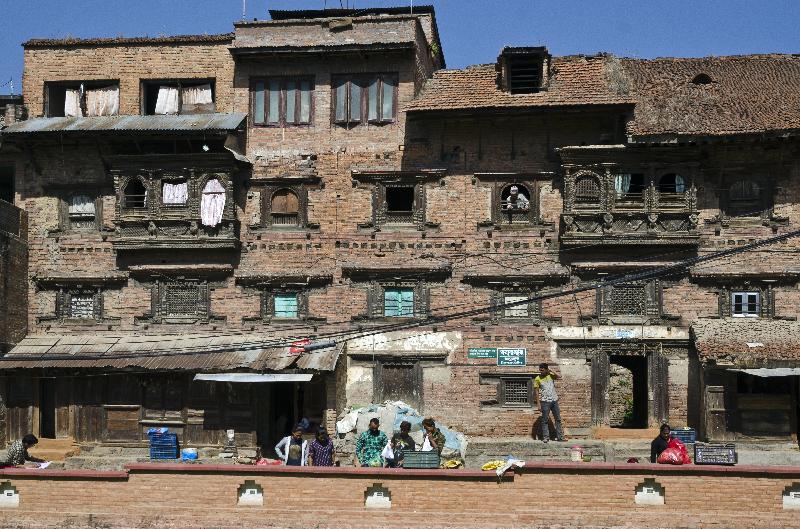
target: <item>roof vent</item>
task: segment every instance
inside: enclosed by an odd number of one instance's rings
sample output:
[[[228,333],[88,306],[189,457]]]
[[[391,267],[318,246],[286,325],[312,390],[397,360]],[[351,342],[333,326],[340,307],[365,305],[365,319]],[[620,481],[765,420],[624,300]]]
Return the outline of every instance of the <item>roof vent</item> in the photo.
[[[505,47],[498,58],[499,84],[501,89],[512,94],[528,94],[540,91],[544,86],[544,80],[547,76],[547,69],[550,57],[545,47]]]
[[[710,76],[704,73],[700,73],[695,76],[691,81],[693,85],[707,85],[713,82]]]

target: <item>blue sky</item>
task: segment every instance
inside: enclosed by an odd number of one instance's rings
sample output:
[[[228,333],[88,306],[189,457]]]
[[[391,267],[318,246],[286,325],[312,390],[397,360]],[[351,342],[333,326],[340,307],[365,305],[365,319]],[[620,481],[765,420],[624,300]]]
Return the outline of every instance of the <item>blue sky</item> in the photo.
[[[503,45],[546,45],[556,55],[605,51],[624,56],[638,57],[723,55],[774,52],[800,53],[800,0],[432,0],[428,2],[417,0],[416,4],[431,3],[436,7],[439,28],[448,67],[457,68],[472,64],[493,62]],[[144,36],[196,33],[224,33],[232,30],[232,22],[242,17],[242,0],[1,0],[4,33],[0,37],[0,86],[13,78],[15,91],[19,93],[22,68],[22,42],[30,38]],[[247,0],[247,18],[268,18],[267,9],[315,9],[339,6],[339,0]],[[410,1],[360,0],[340,0],[353,7],[410,5]],[[9,93],[7,85],[0,87],[0,94]]]

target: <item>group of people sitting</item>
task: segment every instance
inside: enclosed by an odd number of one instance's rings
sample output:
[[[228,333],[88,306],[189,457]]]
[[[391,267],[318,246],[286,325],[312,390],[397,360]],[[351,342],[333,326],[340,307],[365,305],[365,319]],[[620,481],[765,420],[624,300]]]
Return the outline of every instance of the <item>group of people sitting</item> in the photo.
[[[435,450],[440,457],[446,441],[444,434],[437,428],[434,420],[428,417],[421,422],[425,432],[422,444],[418,446],[410,434],[411,424],[407,421],[400,422],[400,431],[392,436],[391,441],[380,428],[380,421],[376,417],[370,419],[368,429],[360,434],[356,443],[354,465],[364,467],[403,467],[405,452]],[[304,428],[297,424],[289,436],[284,437],[275,447],[276,455],[288,466],[338,466],[339,462],[332,440],[324,428],[319,429],[313,441],[303,439]]]

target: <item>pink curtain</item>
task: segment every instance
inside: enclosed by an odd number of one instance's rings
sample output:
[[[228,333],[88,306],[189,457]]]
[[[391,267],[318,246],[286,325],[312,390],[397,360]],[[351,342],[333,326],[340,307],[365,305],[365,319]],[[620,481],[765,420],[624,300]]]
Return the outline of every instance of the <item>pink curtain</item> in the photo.
[[[225,189],[218,179],[212,179],[207,182],[202,192],[200,211],[201,223],[206,226],[216,226],[221,222],[226,200]]]

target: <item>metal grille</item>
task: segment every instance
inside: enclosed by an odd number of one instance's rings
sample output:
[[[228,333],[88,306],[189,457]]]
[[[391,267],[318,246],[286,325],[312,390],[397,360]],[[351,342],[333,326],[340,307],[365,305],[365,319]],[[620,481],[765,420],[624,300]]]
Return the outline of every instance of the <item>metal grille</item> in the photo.
[[[600,194],[600,190],[599,181],[593,177],[588,176],[577,179],[575,186],[575,199],[578,201],[595,201],[599,200]]]
[[[622,315],[644,315],[646,307],[646,294],[644,285],[620,285],[612,287],[609,298],[612,313]]]
[[[170,284],[165,286],[164,306],[164,312],[168,315],[194,315],[199,313],[201,300],[200,299],[198,285],[193,283],[176,284]]]
[[[73,318],[90,319],[94,317],[95,300],[93,294],[70,294],[69,313],[69,317]]]
[[[503,379],[504,391],[504,405],[525,406],[530,405],[529,383],[527,379]]]

